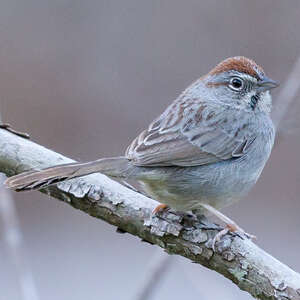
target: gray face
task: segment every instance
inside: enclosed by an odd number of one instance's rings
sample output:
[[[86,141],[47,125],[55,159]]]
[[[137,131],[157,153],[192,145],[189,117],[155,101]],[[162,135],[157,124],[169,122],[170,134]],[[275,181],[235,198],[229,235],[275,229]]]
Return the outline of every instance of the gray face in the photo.
[[[270,113],[272,102],[270,94],[268,90],[278,85],[273,81],[265,77],[258,79],[247,74],[234,71],[228,71],[217,75],[209,76],[205,79],[205,85],[207,89],[208,96],[217,101],[220,101],[228,105],[238,107],[250,112],[261,112]]]

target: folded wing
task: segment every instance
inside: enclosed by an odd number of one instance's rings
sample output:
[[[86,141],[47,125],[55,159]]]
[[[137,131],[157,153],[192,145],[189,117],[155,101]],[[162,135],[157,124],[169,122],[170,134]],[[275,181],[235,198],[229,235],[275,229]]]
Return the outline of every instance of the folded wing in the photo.
[[[243,156],[247,152],[255,137],[248,134],[252,130],[245,130],[249,123],[245,118],[245,114],[239,114],[237,110],[233,115],[231,108],[225,106],[217,108],[204,102],[199,99],[190,99],[183,101],[179,98],[170,107],[133,141],[126,151],[126,157],[138,166],[192,166],[203,165]]]

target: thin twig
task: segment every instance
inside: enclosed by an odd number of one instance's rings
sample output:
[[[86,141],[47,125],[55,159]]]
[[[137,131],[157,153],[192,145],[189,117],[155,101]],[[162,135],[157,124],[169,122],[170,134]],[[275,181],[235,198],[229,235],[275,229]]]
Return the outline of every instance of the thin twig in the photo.
[[[22,246],[23,241],[18,218],[13,197],[12,198],[11,192],[3,186],[3,183],[6,178],[4,174],[0,174],[0,215],[3,221],[4,240],[5,240],[9,254],[16,269],[18,276],[22,298],[24,300],[37,300],[39,299],[36,286],[33,277],[25,252]]]
[[[145,274],[142,279],[137,284],[138,289],[134,298],[130,298],[136,300],[150,300],[153,293],[157,288],[158,285],[166,274],[173,260],[172,256],[162,252],[161,249],[155,249],[154,255],[150,258],[150,262],[145,266],[144,273]]]
[[[276,104],[273,109],[272,116],[273,121],[276,128],[277,127],[278,128],[283,118],[287,113],[287,112],[293,101],[296,97],[300,87],[300,56],[299,56],[294,65],[277,98]]]

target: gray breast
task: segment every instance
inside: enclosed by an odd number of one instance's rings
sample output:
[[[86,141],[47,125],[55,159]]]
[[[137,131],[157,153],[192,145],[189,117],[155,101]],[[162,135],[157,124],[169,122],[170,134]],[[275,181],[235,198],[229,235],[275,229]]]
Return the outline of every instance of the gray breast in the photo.
[[[272,122],[269,117],[264,116],[255,120],[257,131],[256,137],[248,152],[243,156],[239,158],[231,159],[207,165],[191,167],[174,167],[154,168],[150,171],[145,170],[145,175],[140,178],[147,193],[151,196],[159,201],[179,210],[187,210],[196,209],[199,203],[207,203],[217,208],[221,208],[229,205],[233,202],[238,200],[248,192],[258,179],[269,156],[274,142],[274,130]]]

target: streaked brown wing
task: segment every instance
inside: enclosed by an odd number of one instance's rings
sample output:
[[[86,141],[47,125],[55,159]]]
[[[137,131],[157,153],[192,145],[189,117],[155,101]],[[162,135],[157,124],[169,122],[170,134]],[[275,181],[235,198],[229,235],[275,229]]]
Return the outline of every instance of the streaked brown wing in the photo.
[[[178,99],[157,119],[133,141],[126,151],[126,157],[131,160],[138,166],[192,166],[203,165],[242,156],[255,138],[256,137],[244,136],[245,132],[250,132],[244,128],[248,125],[247,119],[243,121],[244,116],[237,111],[232,117],[232,113],[227,107],[216,109],[212,106],[205,103],[198,99],[190,99],[186,100]],[[232,126],[232,124],[241,124],[238,126]]]

